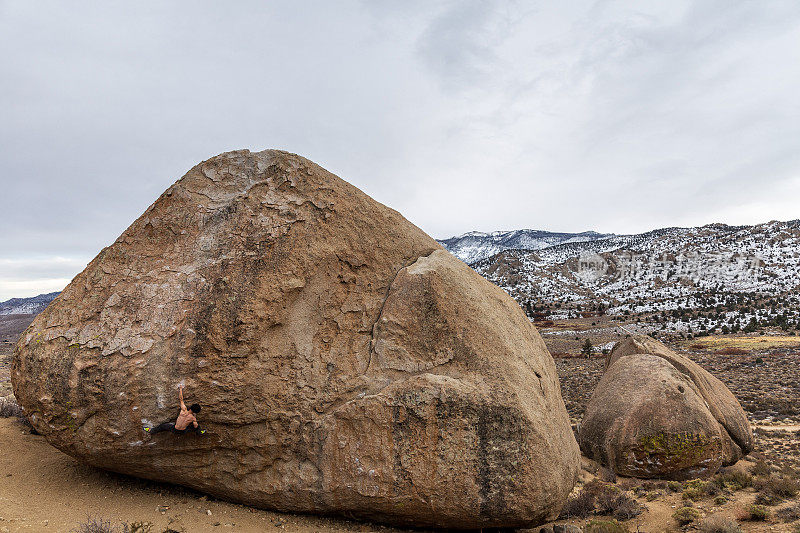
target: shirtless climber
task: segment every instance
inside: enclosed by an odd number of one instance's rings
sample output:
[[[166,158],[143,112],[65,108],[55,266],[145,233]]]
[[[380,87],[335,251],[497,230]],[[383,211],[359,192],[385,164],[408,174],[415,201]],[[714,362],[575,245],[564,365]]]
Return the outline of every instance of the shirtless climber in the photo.
[[[175,434],[183,434],[189,431],[191,425],[194,432],[200,435],[204,434],[206,431],[200,428],[195,415],[201,411],[201,406],[196,403],[187,408],[184,402],[183,393],[183,386],[179,386],[180,412],[175,422],[165,422],[153,428],[147,427],[143,427],[144,431],[153,434],[165,431],[169,431]]]

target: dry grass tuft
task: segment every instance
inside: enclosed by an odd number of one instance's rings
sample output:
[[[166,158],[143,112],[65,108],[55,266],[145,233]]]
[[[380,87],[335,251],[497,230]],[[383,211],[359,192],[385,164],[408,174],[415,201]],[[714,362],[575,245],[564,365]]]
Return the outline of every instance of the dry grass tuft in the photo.
[[[701,533],[742,533],[742,530],[738,523],[734,520],[720,515],[713,515],[700,522],[698,529]]]
[[[740,336],[712,335],[694,341],[688,346],[694,350],[703,350],[710,349],[715,351],[731,348],[736,349],[740,349],[748,353],[754,349],[784,348],[800,344],[800,338],[793,335],[774,335]]]

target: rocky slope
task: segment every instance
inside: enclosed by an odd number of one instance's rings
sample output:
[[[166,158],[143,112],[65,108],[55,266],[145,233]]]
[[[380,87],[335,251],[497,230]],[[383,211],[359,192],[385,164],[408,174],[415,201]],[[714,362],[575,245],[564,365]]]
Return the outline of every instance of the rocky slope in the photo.
[[[742,328],[752,321],[777,320],[777,325],[781,324],[783,312],[790,325],[797,322],[796,307],[800,290],[800,220],[737,227],[717,224],[694,228],[668,228],[637,235],[619,236],[579,243],[564,243],[537,250],[507,250],[472,264],[477,271],[503,288],[522,303],[530,302],[531,307],[546,303],[556,303],[559,310],[552,308],[546,312],[551,318],[562,318],[600,309],[611,315],[662,312],[681,313],[686,310],[699,309],[716,310],[714,316],[681,321],[683,331],[736,323]],[[759,302],[758,308],[747,309],[749,303]]]
[[[0,302],[0,344],[13,343],[19,336],[30,324],[37,314],[44,310],[55,298],[60,293],[54,292],[55,293],[42,294],[34,297],[26,298],[13,298],[4,302]]]
[[[59,292],[43,294],[34,297],[24,298],[13,298],[0,303],[0,315],[8,315],[37,314],[43,310],[58,296]]]

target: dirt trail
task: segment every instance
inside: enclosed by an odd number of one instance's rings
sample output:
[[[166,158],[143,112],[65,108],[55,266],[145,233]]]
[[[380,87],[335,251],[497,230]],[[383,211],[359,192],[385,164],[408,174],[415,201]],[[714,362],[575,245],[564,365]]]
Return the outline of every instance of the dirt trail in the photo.
[[[757,424],[752,427],[760,429],[767,431],[787,431],[791,432],[800,431],[800,424],[762,424]]]

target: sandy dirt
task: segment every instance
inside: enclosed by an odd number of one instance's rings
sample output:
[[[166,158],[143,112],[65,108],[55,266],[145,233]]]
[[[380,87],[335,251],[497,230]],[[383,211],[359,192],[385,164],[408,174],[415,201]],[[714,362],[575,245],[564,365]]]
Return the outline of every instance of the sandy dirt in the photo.
[[[396,532],[401,530],[370,524],[318,517],[275,513],[212,499],[196,492],[165,484],[155,483],[107,472],[83,465],[47,444],[43,437],[31,434],[14,419],[0,419],[0,532],[69,532],[89,516],[103,517],[119,525],[123,522],[150,522],[154,533],[160,533],[168,528],[178,531],[193,532],[215,531],[258,532],[281,530],[304,532],[364,531]]]
[[[119,525],[123,522],[149,522],[156,533],[168,530],[191,532],[218,531],[257,532],[277,530],[304,532],[366,531],[400,532],[405,530],[372,524],[321,517],[275,513],[213,499],[193,491],[160,483],[155,483],[107,472],[83,465],[48,445],[42,436],[32,435],[15,419],[0,419],[0,532],[63,532],[72,530],[89,516],[102,517]],[[626,522],[631,532],[650,533],[680,531],[672,517],[674,510],[683,505],[680,494],[666,493],[651,502],[644,498],[637,499],[648,508],[642,515]],[[710,500],[694,504],[704,516],[719,514],[732,517],[755,498],[754,489],[736,492],[730,501],[722,505],[714,505]],[[793,532],[796,524],[787,524],[774,519],[765,523],[741,523],[745,533],[760,531]],[[593,479],[597,465],[583,457],[581,485]],[[629,488],[642,481],[618,479],[618,486]],[[587,522],[583,518],[568,521],[581,527]],[[534,532],[540,528],[525,531]]]

